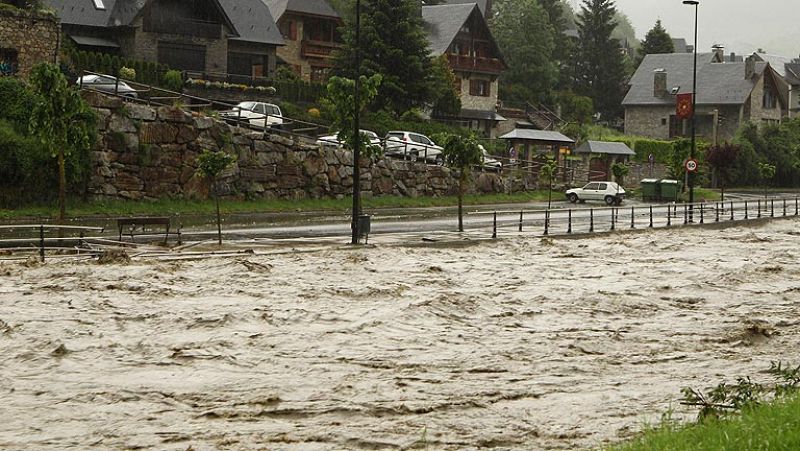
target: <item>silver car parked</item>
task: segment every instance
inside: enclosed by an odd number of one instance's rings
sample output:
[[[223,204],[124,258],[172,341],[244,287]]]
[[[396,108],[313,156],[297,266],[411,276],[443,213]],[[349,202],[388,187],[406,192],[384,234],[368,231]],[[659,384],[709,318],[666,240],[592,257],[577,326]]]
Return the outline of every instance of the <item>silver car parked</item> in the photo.
[[[104,75],[86,75],[79,78],[76,83],[80,87],[114,94],[129,98],[138,98],[138,92],[124,81],[120,80],[118,81],[115,77]]]

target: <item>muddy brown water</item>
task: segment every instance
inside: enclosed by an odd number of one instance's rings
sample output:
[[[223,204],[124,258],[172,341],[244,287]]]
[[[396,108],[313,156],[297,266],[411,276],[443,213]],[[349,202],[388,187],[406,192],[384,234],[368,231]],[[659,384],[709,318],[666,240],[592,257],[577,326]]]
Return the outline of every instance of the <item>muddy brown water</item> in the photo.
[[[346,250],[334,247],[311,253],[173,262],[138,260],[107,264],[64,262],[0,264],[0,449],[255,449],[290,450],[401,449],[589,449],[623,439],[671,408],[681,411],[679,390],[687,384],[700,389],[745,374],[760,379],[772,359],[800,363],[800,274],[798,221],[792,219],[752,228],[663,230],[564,241],[520,237],[468,246],[407,247],[389,246]]]

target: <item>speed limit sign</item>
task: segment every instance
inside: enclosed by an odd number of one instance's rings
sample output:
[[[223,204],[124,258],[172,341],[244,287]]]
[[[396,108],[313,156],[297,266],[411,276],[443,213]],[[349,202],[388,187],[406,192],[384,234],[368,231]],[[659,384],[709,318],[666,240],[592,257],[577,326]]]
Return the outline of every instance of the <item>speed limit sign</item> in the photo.
[[[689,172],[696,172],[698,168],[698,164],[697,160],[692,159],[688,159],[685,163],[685,169]]]

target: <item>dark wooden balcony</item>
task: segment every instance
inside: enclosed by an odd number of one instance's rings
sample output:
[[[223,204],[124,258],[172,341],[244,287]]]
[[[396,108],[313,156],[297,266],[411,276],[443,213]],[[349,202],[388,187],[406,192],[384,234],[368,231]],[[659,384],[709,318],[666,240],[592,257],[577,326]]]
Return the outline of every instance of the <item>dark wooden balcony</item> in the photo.
[[[209,39],[221,39],[222,35],[222,24],[213,22],[165,17],[152,17],[144,23],[144,31],[147,32],[195,37]]]
[[[493,58],[475,57],[467,55],[459,55],[449,54],[447,55],[451,69],[459,71],[472,72],[476,72],[492,74],[499,74],[505,69],[505,65],[497,58]]]
[[[301,56],[306,57],[327,58],[331,57],[334,51],[342,47],[342,44],[334,42],[326,41],[303,40],[301,43]]]

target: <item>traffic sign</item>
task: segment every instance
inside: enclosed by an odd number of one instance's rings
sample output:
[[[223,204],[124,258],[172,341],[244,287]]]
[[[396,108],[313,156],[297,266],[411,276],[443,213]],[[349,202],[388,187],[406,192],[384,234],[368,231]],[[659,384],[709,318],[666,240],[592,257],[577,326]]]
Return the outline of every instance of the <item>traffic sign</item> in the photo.
[[[685,169],[689,172],[696,172],[698,169],[698,164],[697,160],[692,159],[688,159],[685,163]]]

